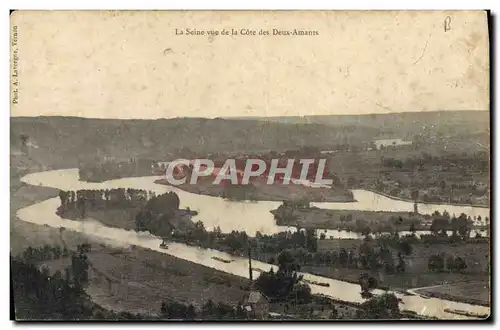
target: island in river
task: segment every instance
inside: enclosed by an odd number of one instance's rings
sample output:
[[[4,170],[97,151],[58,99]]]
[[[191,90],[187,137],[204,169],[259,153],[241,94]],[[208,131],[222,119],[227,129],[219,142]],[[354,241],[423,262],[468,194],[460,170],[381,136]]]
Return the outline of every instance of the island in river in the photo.
[[[306,200],[312,202],[355,202],[352,192],[342,188],[334,187],[330,188],[324,187],[310,187],[298,184],[287,184],[289,185],[278,184],[268,185],[265,181],[260,179],[252,181],[252,184],[247,185],[213,184],[213,179],[207,177],[198,179],[197,184],[189,184],[189,182],[174,186],[180,189],[192,193],[216,197],[220,197],[231,200],[271,201],[298,200],[296,201]],[[154,183],[165,185],[170,185],[166,179],[158,179]]]

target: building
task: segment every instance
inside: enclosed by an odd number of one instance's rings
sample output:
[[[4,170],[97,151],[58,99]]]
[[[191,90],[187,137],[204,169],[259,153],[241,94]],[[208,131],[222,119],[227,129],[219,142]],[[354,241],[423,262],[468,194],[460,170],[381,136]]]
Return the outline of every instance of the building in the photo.
[[[400,138],[396,138],[398,139],[384,139],[374,140],[374,143],[379,150],[384,147],[392,147],[403,146],[412,145],[412,141],[405,141]]]
[[[269,316],[269,299],[265,295],[258,291],[251,291],[247,296],[244,301],[243,306],[248,318],[253,319],[267,319]]]

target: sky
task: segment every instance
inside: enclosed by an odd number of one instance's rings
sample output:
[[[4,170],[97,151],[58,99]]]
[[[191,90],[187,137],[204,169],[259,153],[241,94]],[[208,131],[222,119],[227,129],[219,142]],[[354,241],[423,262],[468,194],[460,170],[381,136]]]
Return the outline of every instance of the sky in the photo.
[[[10,49],[18,54],[18,89],[18,103],[11,106],[11,116],[61,115],[100,118],[135,118],[285,116],[352,114],[448,110],[489,110],[489,59],[487,17],[485,12],[342,12],[336,11],[288,12],[183,12],[177,11],[125,12],[113,11],[103,12],[19,11],[11,16],[11,30],[16,26],[18,43]],[[254,30],[257,35],[178,35],[187,29],[226,31],[246,29]],[[317,31],[317,35],[292,36],[257,34],[262,30],[302,30]]]

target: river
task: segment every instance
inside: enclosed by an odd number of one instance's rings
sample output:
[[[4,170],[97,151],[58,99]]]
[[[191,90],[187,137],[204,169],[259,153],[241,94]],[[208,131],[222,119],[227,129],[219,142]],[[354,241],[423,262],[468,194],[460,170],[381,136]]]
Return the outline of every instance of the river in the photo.
[[[77,169],[68,169],[28,174],[20,180],[30,185],[51,187],[64,190],[130,188],[151,190],[159,194],[174,190],[179,196],[182,208],[188,207],[199,212],[194,220],[202,220],[206,228],[220,226],[222,231],[241,230],[251,233],[258,231],[264,234],[271,234],[281,231],[284,227],[277,226],[272,215],[269,211],[278,207],[280,203],[264,201],[254,202],[242,202],[228,201],[218,197],[199,195],[186,192],[174,187],[161,185],[153,183],[161,177],[149,177],[127,178],[98,183],[79,182]],[[61,201],[56,197],[18,210],[17,215],[21,220],[41,225],[48,225],[55,228],[62,227],[108,240],[111,245],[123,247],[133,244],[142,247],[147,248],[239,276],[248,277],[248,261],[244,258],[232,256],[218,251],[193,247],[177,243],[171,243],[168,250],[159,249],[161,240],[151,235],[107,227],[96,221],[81,222],[61,218],[54,213]],[[483,314],[489,314],[491,308],[433,298],[425,299],[419,296],[406,296],[396,293],[403,300],[402,309],[413,311],[425,315],[448,319],[468,318],[464,316],[444,312],[445,309],[454,309]],[[414,208],[412,203],[397,201],[363,190],[354,190],[353,194],[357,202],[351,203],[313,203],[318,207],[336,209],[353,209],[383,211],[410,211]],[[359,285],[304,273],[304,278],[316,282],[328,283],[330,287],[310,285],[312,292],[329,296],[333,298],[351,302],[362,302]],[[489,217],[489,209],[463,206],[435,205],[426,205],[428,212],[448,210],[450,214],[463,212],[472,217],[479,215]],[[257,261],[252,261],[253,267],[266,270],[273,266]],[[211,259],[215,257],[233,260],[230,264]],[[254,271],[254,278],[260,273]],[[381,289],[373,292],[382,293]]]

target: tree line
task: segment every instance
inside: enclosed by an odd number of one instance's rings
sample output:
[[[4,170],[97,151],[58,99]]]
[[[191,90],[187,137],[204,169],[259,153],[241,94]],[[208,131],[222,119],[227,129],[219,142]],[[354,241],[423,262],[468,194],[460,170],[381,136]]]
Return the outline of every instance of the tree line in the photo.
[[[416,237],[411,235],[400,237],[396,235],[381,238],[377,240],[367,237],[361,245],[359,249],[355,248],[349,249],[342,248],[330,251],[317,251],[318,238],[314,229],[298,230],[294,232],[281,232],[271,235],[264,235],[258,232],[254,237],[249,237],[245,232],[233,231],[229,233],[223,233],[217,226],[214,231],[207,231],[202,222],[198,221],[192,230],[181,232],[174,232],[170,238],[177,242],[213,249],[239,256],[245,256],[249,247],[253,257],[264,262],[276,264],[279,254],[286,250],[300,266],[327,266],[373,270],[382,270],[389,274],[406,272],[407,257],[411,255],[413,250],[412,243]]]
[[[102,162],[85,163],[79,165],[79,176],[80,180],[90,182],[100,182],[127,177],[142,176],[148,176],[152,175],[152,168],[156,161],[149,159],[138,159],[132,158],[126,161],[115,161],[109,160]]]
[[[469,217],[463,213],[458,217],[454,215],[450,217],[449,213],[445,211],[441,214],[437,211],[433,213],[434,218],[430,227],[430,230],[433,236],[448,237],[448,231],[452,231],[452,237],[461,240],[465,241],[469,239],[473,224],[473,222],[470,216]],[[478,220],[481,220],[480,215]]]
[[[355,218],[357,212],[349,213],[343,212],[338,215],[337,230],[351,232],[359,233],[363,236],[388,234],[397,234],[401,231],[408,231],[413,234],[420,230],[429,230],[430,234],[435,237],[448,237],[448,232],[452,232],[452,237],[454,241],[460,240],[465,241],[469,239],[472,230],[474,226],[474,221],[480,223],[484,222],[486,226],[489,224],[489,217],[484,219],[480,216],[472,218],[463,213],[458,216],[451,216],[446,210],[441,214],[438,210],[431,215],[418,215],[410,211],[408,216],[394,215],[389,216],[385,219],[368,220],[362,217]],[[295,212],[302,209],[308,210],[309,206],[302,203],[294,203],[286,202],[279,206],[273,213],[275,217],[277,225],[287,225],[296,226],[298,223],[299,215]],[[323,211],[326,217],[332,217],[335,211],[323,210],[320,209],[316,212]],[[431,227],[425,227],[422,223],[423,219],[428,220],[432,220]],[[320,233],[320,239],[327,239],[326,234]],[[426,238],[426,241],[431,242],[433,238]],[[360,216],[364,214],[360,212]],[[478,237],[482,236],[478,233]]]
[[[446,257],[444,253],[432,255],[428,258],[428,270],[435,272],[446,272],[444,271],[455,273],[462,273],[468,268],[464,259],[458,256],[450,256]]]
[[[156,196],[155,192],[150,190],[127,188],[129,189],[119,188],[115,188],[111,189],[83,189],[75,191],[67,191],[59,190],[60,205],[57,212],[59,215],[69,211],[77,211],[79,216],[85,217],[85,211],[109,208],[121,208],[140,207]]]

